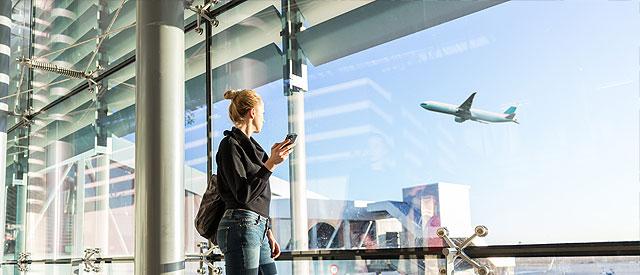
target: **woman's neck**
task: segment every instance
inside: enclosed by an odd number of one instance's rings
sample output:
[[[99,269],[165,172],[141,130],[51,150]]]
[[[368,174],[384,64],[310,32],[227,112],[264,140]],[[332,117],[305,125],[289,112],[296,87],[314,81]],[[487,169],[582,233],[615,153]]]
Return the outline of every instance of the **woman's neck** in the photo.
[[[251,127],[251,124],[235,124],[235,127],[242,131],[248,138],[250,138],[252,133],[253,133],[253,127]]]

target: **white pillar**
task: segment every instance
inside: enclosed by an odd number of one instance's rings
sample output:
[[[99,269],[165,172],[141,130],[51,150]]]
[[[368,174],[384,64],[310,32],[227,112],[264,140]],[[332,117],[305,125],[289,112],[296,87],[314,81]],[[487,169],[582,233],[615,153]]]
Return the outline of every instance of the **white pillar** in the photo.
[[[184,274],[185,265],[184,230],[184,181],[183,177],[184,149],[184,0],[137,0],[136,93],[135,210],[135,275],[158,274]]]

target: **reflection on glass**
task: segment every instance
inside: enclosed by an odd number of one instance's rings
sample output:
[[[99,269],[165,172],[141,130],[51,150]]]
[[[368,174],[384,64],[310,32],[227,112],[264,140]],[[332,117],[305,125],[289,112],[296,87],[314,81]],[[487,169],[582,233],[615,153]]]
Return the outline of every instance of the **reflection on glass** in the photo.
[[[610,256],[608,257],[562,257],[540,258],[497,258],[477,259],[481,264],[486,265],[496,274],[576,274],[585,275],[589,274],[606,275],[619,275],[636,274],[640,263],[640,258],[635,256],[621,257],[623,256]],[[456,274],[460,273],[465,274],[474,274],[471,266],[465,263],[459,262],[455,268]]]
[[[97,1],[52,1],[46,2],[40,1],[34,2],[35,18],[33,29],[34,36],[33,47],[33,60],[85,73],[104,70],[132,55],[135,45],[135,1],[126,0],[108,1]],[[71,78],[55,73],[34,69],[32,84],[34,88],[33,101],[34,109],[38,110],[56,99],[69,93],[72,89],[87,80]]]
[[[47,274],[75,274],[79,272],[82,268],[81,266],[73,266],[70,264],[53,265],[37,264],[31,264],[28,271],[21,273],[30,275],[32,274],[36,275]],[[22,274],[16,272],[15,275]]]
[[[628,275],[637,274],[637,267],[640,263],[640,258],[636,256],[612,256],[608,257],[563,257],[541,258],[497,258],[477,259],[482,263],[488,265],[495,274],[509,275],[524,274],[564,274],[587,275]],[[308,274],[426,274],[433,275],[440,274],[440,270],[445,268],[445,260],[432,257],[426,257],[419,259],[414,258],[406,259],[345,260],[328,260],[322,259],[311,261],[298,260],[294,262],[307,262],[309,267]],[[33,263],[27,273],[20,273],[11,266],[3,266],[4,274],[31,274],[35,275],[46,274],[76,274],[83,272],[84,264],[72,265],[62,264],[58,265]],[[101,272],[96,273],[106,275],[133,274],[135,265],[131,262],[119,262],[115,263],[100,263]],[[291,274],[292,261],[276,261],[278,274],[287,275]],[[471,266],[465,263],[459,262],[455,266],[455,274],[476,274]],[[185,265],[185,274],[198,274],[199,262],[188,261]],[[224,262],[215,262],[215,266],[224,267]]]
[[[103,90],[98,94],[85,91],[66,99],[37,117],[31,129],[30,166],[29,212],[32,217],[29,224],[33,257],[80,257],[85,248],[100,248],[104,256],[133,255],[134,228],[135,100],[135,64],[130,64],[101,81]],[[191,167],[203,167],[202,158],[206,159],[206,150],[202,150],[202,141],[206,139],[206,132],[200,127],[204,119],[203,107],[204,103],[203,70],[193,75],[194,82],[186,81],[188,102],[186,123],[188,144],[192,144],[191,153],[187,152],[187,165],[185,171],[187,213],[185,223],[186,240],[185,247],[188,251],[195,251],[197,242],[203,241],[194,230],[192,220],[199,204],[198,190],[206,184],[204,172]],[[186,40],[194,44],[186,52],[187,67],[194,60],[202,59],[204,53],[202,36],[187,34]]]
[[[93,129],[90,125],[94,121],[95,103],[91,102],[83,102],[82,98],[78,97],[63,104],[56,105],[48,113],[36,118],[31,128],[29,148],[29,163],[27,203],[27,234],[26,251],[32,252],[32,257],[45,257],[54,258],[67,257],[80,254],[83,248],[81,244],[81,231],[77,230],[75,226],[81,226],[83,202],[77,198],[83,194],[83,177],[80,173],[84,170],[84,159],[87,155],[86,151],[93,147],[93,139],[90,134]]]
[[[207,186],[207,143],[205,77],[205,62],[206,49],[204,41],[205,35],[201,35],[193,30],[185,34],[185,144],[185,164],[184,168],[185,190],[185,253],[195,253],[199,251],[197,244],[206,240],[197,233],[193,222],[197,214],[202,196]]]
[[[4,245],[4,259],[17,259],[19,252],[24,250],[25,242],[26,188],[28,146],[27,145],[28,139],[26,127],[12,132],[7,135],[7,149],[6,154],[7,172],[5,176],[6,211],[5,222]]]
[[[16,58],[28,55],[30,47],[31,30],[29,26],[31,21],[31,9],[30,2],[26,1],[19,1],[12,3],[11,16],[12,26],[10,40],[10,52],[9,69],[10,85],[6,99],[7,104],[10,112],[22,113],[28,108],[27,97],[27,92],[29,84],[29,77],[28,73],[20,69],[16,62]],[[8,129],[20,121],[19,117],[16,116],[12,117],[8,117],[7,122]]]

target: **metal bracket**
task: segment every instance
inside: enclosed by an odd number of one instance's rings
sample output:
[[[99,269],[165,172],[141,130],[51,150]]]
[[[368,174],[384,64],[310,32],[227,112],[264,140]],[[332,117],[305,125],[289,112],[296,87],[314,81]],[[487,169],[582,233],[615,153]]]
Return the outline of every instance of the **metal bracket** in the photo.
[[[89,92],[91,92],[95,93],[98,97],[102,96],[102,95],[104,91],[102,83],[99,83],[95,81],[95,79],[98,75],[98,71],[99,72],[104,70],[103,66],[97,65],[95,70],[91,71],[89,71],[85,73],[86,77],[85,77],[88,83],[88,88]]]
[[[94,94],[94,97],[92,98],[93,102],[97,102],[106,94],[107,90],[107,88],[100,82],[96,82],[90,79],[89,83],[89,87],[88,89],[90,93]]]
[[[188,9],[196,13],[197,18],[195,31],[202,36],[203,32],[203,28],[201,27],[202,23],[202,19],[207,21],[215,27],[219,26],[219,21],[211,15],[211,10],[208,9],[216,4],[220,3],[220,0],[212,0],[208,1],[207,0],[205,5],[188,5]]]
[[[464,249],[469,246],[475,237],[485,237],[488,233],[487,227],[480,225],[475,227],[474,234],[466,239],[461,245],[456,245],[449,236],[449,233],[446,227],[437,228],[436,234],[444,240],[449,247],[443,249],[443,253],[446,257],[447,264],[446,267],[440,270],[441,274],[454,275],[455,260],[459,258],[473,266],[479,275],[494,275],[493,271],[488,266],[479,264],[479,263],[465,254]]]
[[[7,112],[7,115],[11,116],[18,117],[23,124],[24,127],[30,126],[33,122],[31,117],[33,113],[33,109],[32,107],[28,107],[27,109],[21,111],[14,108],[14,110],[10,112]]]
[[[82,259],[82,261],[84,265],[84,271],[87,272],[94,272],[98,273],[102,271],[101,270],[100,262],[102,262],[98,259],[101,258],[101,249],[99,248],[90,248],[84,250],[84,256]]]
[[[211,248],[207,242],[201,242],[196,245],[200,249],[199,258],[200,256],[199,263],[199,267],[196,274],[208,274],[206,270],[210,269],[214,272],[211,274],[222,275],[223,273],[222,268],[215,266],[206,259],[213,254],[213,253],[218,247],[214,245]]]
[[[30,260],[31,253],[23,252],[22,251],[19,255],[17,262],[17,266],[19,271],[24,272],[29,271],[29,266],[31,263],[31,258]]]

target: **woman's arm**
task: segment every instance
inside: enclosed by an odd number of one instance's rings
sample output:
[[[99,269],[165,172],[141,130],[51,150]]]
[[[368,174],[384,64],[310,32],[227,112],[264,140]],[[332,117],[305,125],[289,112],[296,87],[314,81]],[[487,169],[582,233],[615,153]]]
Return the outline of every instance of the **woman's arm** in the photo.
[[[280,249],[280,246],[276,240],[273,234],[271,229],[268,229],[267,233],[267,237],[269,241],[269,243],[271,250],[271,257],[273,258],[278,258],[281,252]]]

